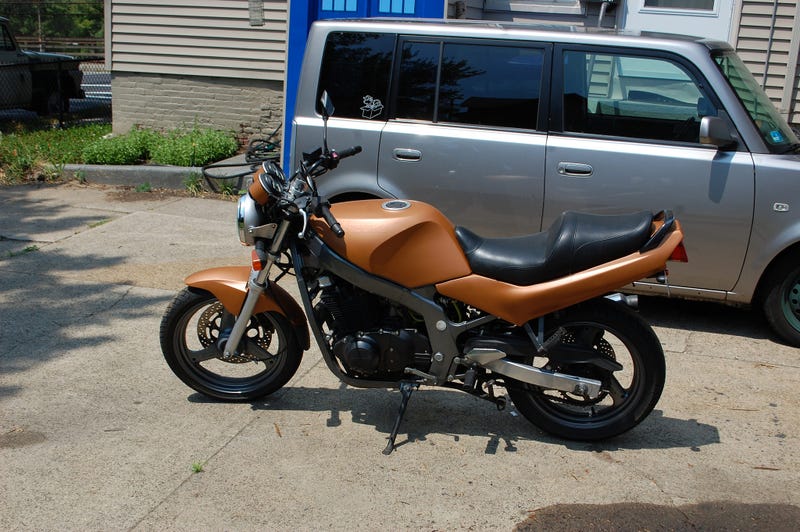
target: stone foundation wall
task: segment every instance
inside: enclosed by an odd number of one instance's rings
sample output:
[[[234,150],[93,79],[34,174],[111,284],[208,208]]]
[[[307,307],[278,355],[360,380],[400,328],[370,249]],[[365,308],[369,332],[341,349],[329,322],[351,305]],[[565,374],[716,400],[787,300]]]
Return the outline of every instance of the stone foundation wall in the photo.
[[[283,116],[283,86],[281,82],[259,80],[119,72],[114,72],[112,76],[113,108],[112,112],[113,132],[119,134],[126,133],[136,126],[162,130],[196,126],[233,131],[243,144],[256,137],[265,137],[281,124]]]

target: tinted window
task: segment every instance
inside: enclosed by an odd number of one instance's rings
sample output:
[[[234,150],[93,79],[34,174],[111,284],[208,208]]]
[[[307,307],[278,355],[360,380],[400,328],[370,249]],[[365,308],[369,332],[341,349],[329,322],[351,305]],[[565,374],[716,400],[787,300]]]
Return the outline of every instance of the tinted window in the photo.
[[[1,26],[0,29],[2,30],[3,42],[3,46],[2,50],[11,51],[16,50],[12,39],[5,26]]]
[[[411,42],[403,44],[398,83],[397,110],[397,116],[403,118],[434,120],[436,80],[438,71],[440,43],[415,43]]]
[[[657,140],[699,142],[699,122],[703,115],[716,115],[716,110],[693,77],[679,64],[661,58],[600,54],[585,52],[564,52],[564,127],[566,131]]]
[[[390,34],[350,33],[341,32],[330,34],[326,43],[318,90],[318,98],[326,89],[336,107],[336,117],[386,120],[385,103],[387,99],[395,41],[395,36]]]
[[[456,123],[534,129],[536,125],[540,92],[543,52],[539,49],[515,46],[494,46],[453,43],[422,43],[406,42],[403,47],[398,86],[397,117]]]

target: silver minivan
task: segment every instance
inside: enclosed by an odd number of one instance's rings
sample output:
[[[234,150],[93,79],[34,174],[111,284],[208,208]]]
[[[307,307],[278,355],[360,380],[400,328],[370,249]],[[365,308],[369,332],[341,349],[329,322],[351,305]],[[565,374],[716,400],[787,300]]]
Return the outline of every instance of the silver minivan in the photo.
[[[340,148],[361,144],[363,153],[344,162],[337,174],[319,184],[333,202],[377,197],[419,199],[435,205],[454,222],[487,237],[514,236],[539,231],[565,210],[605,213],[672,209],[683,224],[689,263],[671,265],[669,285],[640,281],[626,291],[761,306],[777,335],[794,346],[800,344],[800,143],[728,43],[664,34],[632,34],[585,28],[528,26],[509,23],[373,19],[316,22],[311,29],[300,80],[292,132],[292,167],[303,153],[318,146],[323,122],[316,103],[326,90],[337,108],[328,125],[330,145]]]

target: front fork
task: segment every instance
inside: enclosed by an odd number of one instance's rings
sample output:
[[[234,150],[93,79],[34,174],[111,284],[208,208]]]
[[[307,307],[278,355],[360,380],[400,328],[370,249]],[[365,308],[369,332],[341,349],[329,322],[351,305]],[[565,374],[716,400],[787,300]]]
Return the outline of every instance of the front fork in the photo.
[[[288,219],[283,219],[276,232],[262,268],[258,272],[253,271],[248,282],[248,290],[247,295],[229,336],[222,347],[223,351],[223,359],[228,359],[234,356],[247,328],[249,322],[258,301],[266,288],[271,268],[278,259],[287,232],[291,223]]]

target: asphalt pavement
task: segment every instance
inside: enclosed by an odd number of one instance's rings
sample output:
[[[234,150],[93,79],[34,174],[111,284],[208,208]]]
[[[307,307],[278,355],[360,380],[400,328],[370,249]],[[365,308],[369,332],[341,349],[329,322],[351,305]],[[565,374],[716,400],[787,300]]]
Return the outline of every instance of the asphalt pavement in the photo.
[[[188,273],[211,266],[247,264],[250,252],[239,244],[234,227],[234,201],[66,184],[0,188],[0,530],[464,530],[682,530],[697,529],[796,530],[800,527],[800,397],[794,391],[800,379],[800,350],[779,344],[756,313],[714,305],[642,297],[641,314],[653,324],[665,348],[668,375],[664,393],[654,412],[636,429],[611,441],[593,444],[562,441],[540,432],[511,408],[500,412],[491,404],[457,392],[425,387],[412,396],[394,454],[382,454],[400,399],[397,391],[355,389],[338,383],[313,346],[290,384],[265,400],[241,404],[212,402],[183,385],[170,371],[160,353],[158,331],[162,313]],[[290,279],[281,283],[294,292]]]

